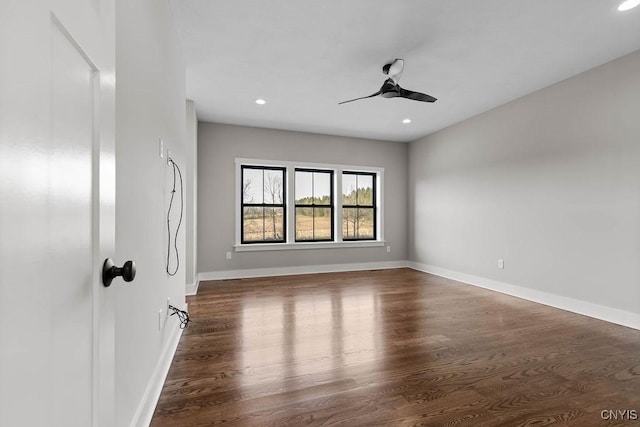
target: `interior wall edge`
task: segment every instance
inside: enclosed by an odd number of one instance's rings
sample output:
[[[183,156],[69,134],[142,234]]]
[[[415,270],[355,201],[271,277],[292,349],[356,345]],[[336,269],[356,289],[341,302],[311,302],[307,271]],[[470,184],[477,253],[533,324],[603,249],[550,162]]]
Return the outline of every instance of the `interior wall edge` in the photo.
[[[185,286],[185,296],[191,296],[196,295],[199,287],[200,282],[200,278],[196,278],[196,280],[192,283],[187,283]]]

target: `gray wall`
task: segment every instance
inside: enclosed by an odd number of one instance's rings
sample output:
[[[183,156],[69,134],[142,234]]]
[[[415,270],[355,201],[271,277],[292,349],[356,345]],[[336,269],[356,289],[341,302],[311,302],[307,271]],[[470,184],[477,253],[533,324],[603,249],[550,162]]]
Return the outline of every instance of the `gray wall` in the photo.
[[[638,313],[640,297],[640,56],[639,51],[522,98],[410,144],[409,151],[409,259],[423,264]],[[504,259],[505,270],[497,270],[498,258]]]
[[[301,266],[406,260],[406,234],[407,178],[406,166],[407,144],[236,126],[200,122],[198,129],[198,270],[204,273],[220,271],[259,268]],[[385,167],[385,196],[384,205],[385,239],[392,248],[391,253],[386,253],[385,247],[248,252],[233,252],[235,231],[235,157],[245,158]],[[225,252],[233,251],[232,260],[225,260]]]
[[[135,1],[117,0],[117,14],[116,165],[117,169],[116,230],[116,263],[131,259],[136,261],[138,271],[135,281],[130,284],[120,282],[113,287],[116,294],[116,426],[125,426],[144,423],[135,419],[157,364],[170,336],[178,326],[175,317],[165,321],[162,330],[158,330],[158,310],[166,311],[167,297],[171,298],[172,305],[181,307],[184,303],[185,270],[183,266],[175,277],[169,278],[164,270],[167,246],[166,216],[172,181],[172,170],[160,156],[158,138],[162,138],[180,167],[185,171],[185,78],[183,61],[175,32],[172,27],[168,1],[143,0]],[[184,233],[180,233],[178,244],[181,260],[185,259]]]

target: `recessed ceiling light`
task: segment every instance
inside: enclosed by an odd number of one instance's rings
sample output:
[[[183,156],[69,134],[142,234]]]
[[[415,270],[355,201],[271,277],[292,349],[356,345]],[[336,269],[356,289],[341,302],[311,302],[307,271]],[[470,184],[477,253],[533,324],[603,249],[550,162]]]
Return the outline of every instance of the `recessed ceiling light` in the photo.
[[[266,102],[264,99],[256,99],[255,103],[259,105],[263,105],[267,103]]]
[[[618,7],[618,11],[626,11],[631,9],[639,5],[640,5],[640,0],[626,0]]]
[[[411,119],[407,118],[406,118],[402,120],[402,123],[405,124],[411,123]]]

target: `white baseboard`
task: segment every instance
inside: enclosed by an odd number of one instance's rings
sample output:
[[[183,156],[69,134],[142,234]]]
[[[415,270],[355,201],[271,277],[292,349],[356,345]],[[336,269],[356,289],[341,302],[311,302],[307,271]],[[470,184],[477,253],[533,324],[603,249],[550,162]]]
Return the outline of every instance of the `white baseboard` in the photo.
[[[465,283],[538,303],[594,318],[640,330],[640,314],[630,312],[559,295],[549,293],[467,274],[415,262],[407,262],[409,268]]]
[[[199,273],[196,283],[186,285],[186,295],[195,295],[200,282],[204,280],[217,280],[307,274],[386,269],[409,267],[415,270],[432,274],[549,306],[640,330],[640,314],[630,312],[545,292],[441,268],[411,261],[389,261],[346,264],[340,264],[235,270]],[[166,343],[131,425],[135,427],[148,426],[151,421],[167,375],[181,336],[182,331],[176,323]]]
[[[189,283],[185,285],[185,296],[189,296],[196,295],[200,281],[197,278],[194,283]]]
[[[388,262],[374,262],[350,264],[339,264],[277,268],[270,268],[235,270],[199,273],[197,282],[188,294],[195,295],[199,282],[206,280],[220,280],[320,273],[402,268],[406,267],[480,287],[545,305],[640,330],[640,314],[634,313],[581,300],[550,293],[468,274],[462,273],[412,261],[390,261]]]
[[[160,358],[154,370],[151,378],[138,408],[131,423],[131,427],[145,427],[150,425],[159,398],[176,350],[183,330],[181,330],[176,322],[171,322],[166,325],[174,325],[160,356]]]
[[[199,281],[212,280],[221,280],[278,276],[307,274],[354,271],[402,268],[407,266],[407,261],[388,261],[386,262],[372,262],[360,263],[319,265],[255,269],[233,270],[210,272],[199,273],[198,277]]]

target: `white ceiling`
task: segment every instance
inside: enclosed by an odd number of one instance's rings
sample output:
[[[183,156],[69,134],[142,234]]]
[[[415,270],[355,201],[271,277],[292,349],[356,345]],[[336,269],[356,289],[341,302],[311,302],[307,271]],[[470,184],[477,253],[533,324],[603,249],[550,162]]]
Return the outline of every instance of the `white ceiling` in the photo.
[[[396,141],[411,141],[631,52],[640,48],[640,7],[627,12],[617,12],[620,0],[433,0],[170,0],[187,67],[187,97],[195,101],[199,119],[205,121]],[[426,93],[439,99],[433,104],[401,99],[373,98],[342,105],[337,102],[377,92],[385,79],[380,67],[394,58],[403,58],[406,66],[400,83],[404,88]],[[254,100],[263,97],[268,103],[259,107]],[[402,118],[411,118],[412,124],[402,124]]]

